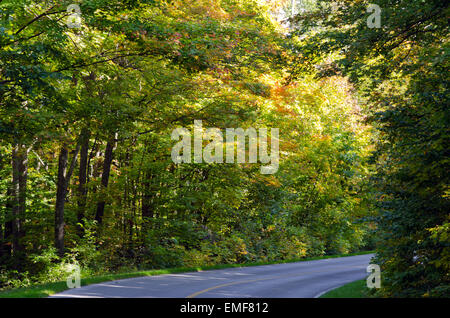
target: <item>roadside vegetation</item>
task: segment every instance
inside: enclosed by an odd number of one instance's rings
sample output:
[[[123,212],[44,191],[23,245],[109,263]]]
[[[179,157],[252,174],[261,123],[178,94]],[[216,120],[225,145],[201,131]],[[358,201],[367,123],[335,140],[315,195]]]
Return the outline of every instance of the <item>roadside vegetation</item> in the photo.
[[[366,285],[366,280],[364,279],[349,283],[337,288],[327,292],[318,298],[364,298],[369,296],[369,290]]]

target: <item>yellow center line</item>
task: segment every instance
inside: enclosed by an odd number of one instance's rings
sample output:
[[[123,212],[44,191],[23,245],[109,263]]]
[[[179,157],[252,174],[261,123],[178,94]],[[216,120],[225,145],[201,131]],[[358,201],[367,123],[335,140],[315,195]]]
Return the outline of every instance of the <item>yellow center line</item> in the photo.
[[[254,279],[250,280],[238,281],[218,285],[199,291],[189,295],[185,298],[194,298],[201,294],[217,289],[234,285],[249,283],[260,281],[270,280],[274,279],[301,276],[307,274],[325,272],[330,272],[334,271],[336,268],[335,266],[334,269],[330,270],[324,270],[314,271],[304,272],[296,274],[288,274],[276,276],[272,276],[267,278]],[[338,266],[341,267],[350,268],[355,267],[359,267],[363,266],[364,268],[364,265],[360,265],[358,266]]]

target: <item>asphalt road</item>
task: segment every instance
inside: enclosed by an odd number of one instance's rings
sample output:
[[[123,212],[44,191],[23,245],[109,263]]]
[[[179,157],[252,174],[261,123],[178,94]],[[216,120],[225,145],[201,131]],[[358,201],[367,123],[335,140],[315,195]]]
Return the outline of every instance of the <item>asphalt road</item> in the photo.
[[[138,298],[146,297],[183,298],[245,298],[249,297],[266,298],[309,298],[316,297],[329,290],[350,282],[367,277],[366,268],[374,254],[292,263],[216,270],[209,271],[151,276],[127,279],[95,284],[68,290],[50,297],[66,297],[87,298],[102,297],[115,298],[119,297]]]

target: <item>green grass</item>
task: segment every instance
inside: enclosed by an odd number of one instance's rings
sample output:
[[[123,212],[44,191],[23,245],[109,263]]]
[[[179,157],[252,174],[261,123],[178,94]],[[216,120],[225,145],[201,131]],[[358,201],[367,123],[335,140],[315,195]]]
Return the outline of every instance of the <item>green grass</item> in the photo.
[[[137,277],[188,272],[195,272],[207,270],[243,267],[288,263],[295,262],[317,260],[322,259],[342,257],[361,255],[374,253],[374,251],[364,251],[355,253],[347,254],[331,255],[300,259],[265,262],[257,262],[241,264],[222,264],[209,266],[191,267],[184,267],[164,269],[139,271],[123,273],[113,273],[106,275],[91,277],[81,277],[81,286],[109,281]],[[40,298],[47,297],[51,295],[68,289],[66,281],[41,284],[33,286],[14,289],[3,291],[0,292],[0,298]]]
[[[367,297],[366,293],[368,290],[365,279],[359,280],[349,283],[337,288],[330,291],[320,296],[319,298],[363,298]]]

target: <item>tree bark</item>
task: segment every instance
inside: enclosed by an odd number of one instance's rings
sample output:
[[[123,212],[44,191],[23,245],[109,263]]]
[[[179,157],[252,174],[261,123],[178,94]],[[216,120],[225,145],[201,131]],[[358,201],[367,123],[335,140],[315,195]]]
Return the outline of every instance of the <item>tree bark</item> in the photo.
[[[11,191],[12,199],[11,197],[12,207],[12,251],[14,254],[24,249],[21,240],[24,235],[23,225],[23,221],[25,217],[27,188],[28,169],[28,153],[30,149],[26,149],[24,145],[20,144],[16,144],[13,148],[12,153],[12,180]]]
[[[55,213],[55,245],[57,249],[60,256],[64,255],[64,208],[66,193],[66,179],[65,181],[68,156],[68,151],[66,145],[63,145],[59,155],[58,164],[57,190],[56,196]]]
[[[153,196],[151,193],[152,189],[150,185],[151,183],[152,176],[152,172],[150,171],[146,171],[148,172],[144,174],[143,186],[142,203],[141,207],[142,217],[145,218],[152,218],[153,216],[153,205],[152,207]]]
[[[88,158],[90,131],[87,129],[83,129],[81,136],[81,145],[80,156],[79,175],[78,198],[78,204],[77,219],[78,223],[77,230],[80,237],[84,236],[83,224],[83,220],[85,213],[87,194],[88,191],[86,187],[87,180]]]
[[[58,161],[58,167],[57,188],[55,210],[55,245],[60,256],[63,256],[64,252],[64,208],[69,182],[74,169],[78,154],[80,149],[81,143],[81,137],[78,143],[76,149],[74,152],[71,164],[69,169],[66,173],[67,168],[68,158],[68,151],[66,143],[63,145],[61,149]]]
[[[113,152],[115,145],[115,136],[107,142],[104,158],[103,169],[102,174],[101,185],[103,190],[106,190],[108,186],[111,167],[112,162],[113,158]],[[97,209],[96,213],[95,218],[99,225],[102,224],[103,220],[105,204],[105,200],[100,200],[97,204]]]

